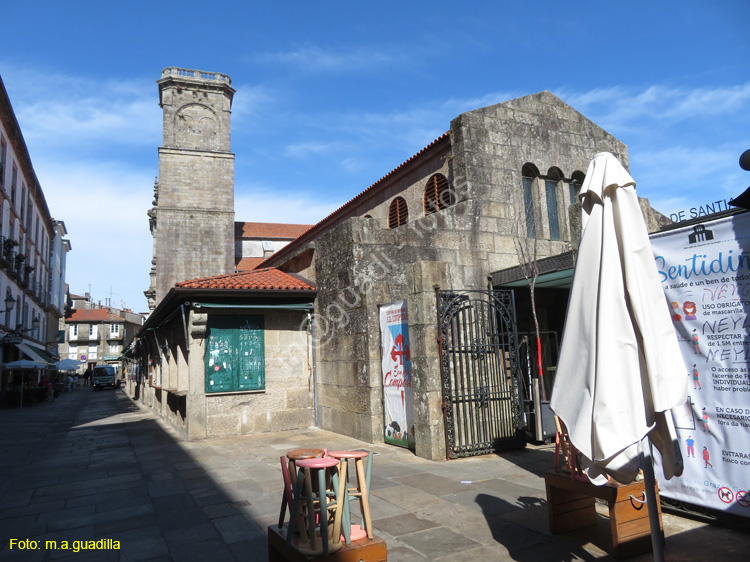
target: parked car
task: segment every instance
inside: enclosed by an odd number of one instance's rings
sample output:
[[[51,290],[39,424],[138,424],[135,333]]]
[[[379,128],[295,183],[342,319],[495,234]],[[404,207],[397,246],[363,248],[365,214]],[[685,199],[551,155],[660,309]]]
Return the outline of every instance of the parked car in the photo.
[[[113,388],[119,388],[121,382],[117,377],[117,373],[115,367],[107,365],[103,365],[94,367],[92,378],[92,385],[94,390],[98,390],[105,387],[109,386]]]

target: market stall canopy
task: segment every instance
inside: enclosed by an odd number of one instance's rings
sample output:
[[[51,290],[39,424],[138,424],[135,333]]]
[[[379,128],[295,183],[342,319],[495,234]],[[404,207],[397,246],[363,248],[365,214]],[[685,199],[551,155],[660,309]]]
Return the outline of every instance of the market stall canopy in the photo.
[[[24,360],[19,360],[11,362],[2,364],[2,367],[8,370],[20,369],[24,370],[37,369],[43,369],[49,366],[48,364],[43,362],[38,361]]]
[[[64,359],[55,363],[55,367],[60,371],[74,371],[78,369],[84,362],[71,359]]]

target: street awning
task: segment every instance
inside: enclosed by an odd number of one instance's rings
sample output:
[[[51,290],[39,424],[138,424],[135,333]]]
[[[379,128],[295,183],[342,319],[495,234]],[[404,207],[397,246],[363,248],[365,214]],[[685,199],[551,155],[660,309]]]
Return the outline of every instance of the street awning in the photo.
[[[39,348],[31,345],[26,342],[17,344],[17,348],[30,359],[37,362],[40,362],[51,365],[55,362],[46,352]]]

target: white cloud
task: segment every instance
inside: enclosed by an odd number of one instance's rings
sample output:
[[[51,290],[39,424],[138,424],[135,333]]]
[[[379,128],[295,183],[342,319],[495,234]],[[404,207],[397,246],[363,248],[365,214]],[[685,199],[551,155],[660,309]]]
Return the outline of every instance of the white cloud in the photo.
[[[325,153],[341,147],[337,143],[329,142],[305,142],[302,143],[290,145],[285,148],[284,153],[286,156],[296,158],[304,158]]]
[[[392,65],[409,60],[404,53],[390,52],[368,48],[327,50],[315,45],[304,45],[291,50],[262,53],[254,58],[258,61],[264,63],[283,64],[294,66],[297,70],[308,71],[358,71],[369,72],[374,66]]]
[[[148,288],[152,244],[146,212],[151,205],[152,198],[153,176],[113,163],[77,163],[65,164],[43,164],[37,168],[38,176],[47,178],[42,184],[51,215],[65,223],[72,249],[68,256],[66,279],[73,293],[91,292],[94,300],[103,302],[111,296],[113,306],[119,306],[123,300],[126,306],[137,311],[145,311],[147,307],[143,291]]]
[[[330,214],[347,201],[323,200],[315,195],[314,189],[308,193],[300,191],[291,192],[255,186],[237,186],[235,192],[235,220],[247,222],[275,222],[295,224],[315,224]]]
[[[133,146],[144,145],[155,146],[161,139],[161,117],[155,85],[149,81],[96,81],[50,73],[11,69],[11,80],[3,76],[17,117],[33,158],[38,159],[40,151],[63,152],[69,151],[74,147],[83,148],[97,145],[98,149],[127,145]]]
[[[663,126],[689,120],[705,118],[714,118],[720,115],[732,115],[750,102],[750,83],[718,88],[697,88],[693,89],[662,86],[651,86],[641,90],[630,87],[609,87],[580,92],[563,89],[556,90],[555,94],[572,106],[592,119],[607,130],[613,129],[628,130],[638,126],[637,120],[644,119]]]

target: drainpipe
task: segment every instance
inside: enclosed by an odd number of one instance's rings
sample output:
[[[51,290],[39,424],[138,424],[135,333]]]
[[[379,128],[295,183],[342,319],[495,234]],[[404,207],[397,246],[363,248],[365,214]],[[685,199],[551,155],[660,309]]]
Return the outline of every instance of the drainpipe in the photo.
[[[185,304],[189,305],[190,307],[190,303],[183,303],[180,307],[182,318],[183,327],[185,339],[186,356],[189,355],[189,337],[186,317],[185,310]]]
[[[318,400],[317,377],[316,365],[315,324],[313,320],[313,314],[308,313],[308,321],[310,322],[311,330],[312,359],[313,379],[314,407],[314,423],[315,427],[318,427]]]

